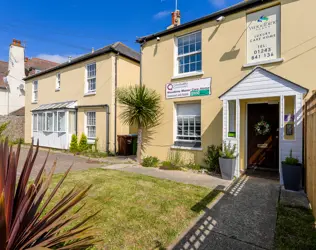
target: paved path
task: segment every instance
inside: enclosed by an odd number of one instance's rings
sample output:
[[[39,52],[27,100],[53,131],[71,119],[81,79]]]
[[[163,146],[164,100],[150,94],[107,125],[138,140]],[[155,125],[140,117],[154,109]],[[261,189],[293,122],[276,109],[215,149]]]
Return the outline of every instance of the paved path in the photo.
[[[274,238],[277,215],[276,209],[279,193],[279,184],[275,181],[253,177],[244,176],[232,185],[218,201],[209,208],[205,208],[205,214],[198,218],[188,230],[180,236],[178,240],[168,249],[181,250],[187,249],[202,250],[229,250],[233,249],[242,250],[250,250],[273,249]]]
[[[55,173],[63,173],[74,163],[71,171],[76,171],[85,170],[91,168],[96,168],[108,165],[119,162],[126,162],[129,160],[121,157],[108,157],[103,159],[97,160],[88,160],[90,159],[60,152],[50,151],[50,153],[46,165],[46,169],[47,173],[52,166],[55,160],[57,160],[57,164],[56,168]],[[32,179],[35,177],[42,166],[44,162],[47,155],[48,150],[44,149],[40,149],[37,157],[31,175]],[[29,147],[22,147],[21,150],[18,170],[20,172],[28,153]]]
[[[233,182],[231,181],[224,180],[220,178],[207,175],[197,174],[189,172],[178,171],[172,170],[161,170],[157,168],[146,168],[131,164],[117,164],[108,166],[101,168],[108,169],[117,170],[136,173],[150,176],[158,178],[170,180],[187,184],[191,184],[205,187],[213,189],[215,188],[218,190],[224,190]]]

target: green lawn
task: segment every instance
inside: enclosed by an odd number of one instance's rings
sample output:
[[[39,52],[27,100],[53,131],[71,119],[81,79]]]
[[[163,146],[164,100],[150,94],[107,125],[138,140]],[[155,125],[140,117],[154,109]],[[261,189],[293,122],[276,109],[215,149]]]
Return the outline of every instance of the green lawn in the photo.
[[[315,221],[313,216],[311,210],[304,208],[287,206],[283,205],[279,205],[278,210],[278,217],[276,229],[275,244],[275,249],[280,250],[288,250],[292,249],[299,250],[311,250],[316,249],[316,233],[314,225]]]
[[[101,232],[102,238],[107,249],[154,249],[158,246],[162,249],[167,246],[189,225],[191,220],[196,217],[211,200],[215,198],[218,192],[214,191],[212,194],[210,189],[195,186],[182,184],[141,175],[117,171],[98,169],[89,169],[91,170],[70,173],[62,187],[59,193],[60,197],[65,191],[69,191],[74,185],[83,186],[94,184],[86,200],[87,204],[85,210],[91,212],[102,210],[92,221]],[[62,175],[55,175],[52,187],[60,179]]]

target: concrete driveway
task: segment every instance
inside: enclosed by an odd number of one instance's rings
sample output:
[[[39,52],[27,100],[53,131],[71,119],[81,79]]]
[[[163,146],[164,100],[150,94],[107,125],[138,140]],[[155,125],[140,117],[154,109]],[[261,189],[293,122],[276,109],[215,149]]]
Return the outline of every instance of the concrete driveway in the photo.
[[[62,173],[66,171],[71,165],[73,163],[72,171],[85,170],[91,168],[96,168],[101,166],[105,163],[99,163],[96,161],[89,161],[88,159],[64,153],[51,151],[49,155],[48,160],[46,164],[46,172],[52,167],[55,160],[57,161],[57,165],[55,173]],[[48,151],[46,150],[39,150],[38,155],[35,162],[35,165],[32,171],[31,176],[32,178],[36,177],[37,173],[42,167],[47,155]],[[18,171],[21,171],[21,169],[27,156],[29,148],[23,147],[21,150],[19,164]]]

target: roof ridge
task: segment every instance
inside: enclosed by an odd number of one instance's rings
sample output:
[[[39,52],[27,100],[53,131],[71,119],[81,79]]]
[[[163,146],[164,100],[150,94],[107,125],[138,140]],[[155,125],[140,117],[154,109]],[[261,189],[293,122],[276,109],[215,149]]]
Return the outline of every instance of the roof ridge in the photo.
[[[45,59],[44,59],[37,57],[31,57],[33,58],[29,58],[29,62],[30,61],[33,59],[37,59],[48,62],[59,64],[59,63]]]

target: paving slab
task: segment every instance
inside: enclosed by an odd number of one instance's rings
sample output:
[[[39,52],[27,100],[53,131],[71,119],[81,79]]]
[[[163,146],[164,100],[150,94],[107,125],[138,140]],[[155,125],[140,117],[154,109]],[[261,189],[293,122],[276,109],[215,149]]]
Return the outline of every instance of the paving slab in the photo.
[[[158,178],[170,180],[187,184],[191,184],[205,187],[213,189],[215,188],[218,190],[226,190],[233,181],[222,180],[221,178],[205,174],[200,174],[189,172],[170,170],[161,170],[157,168],[147,168],[139,166],[135,164],[114,164],[107,166],[101,168],[116,170],[141,174]]]
[[[273,249],[275,230],[277,215],[277,206],[279,194],[279,183],[276,181],[258,178],[254,177],[244,176],[236,182],[215,202],[209,207],[205,209],[203,213],[168,249],[180,250],[187,249],[214,249],[218,250],[235,249],[243,249],[247,250],[260,249]]]

